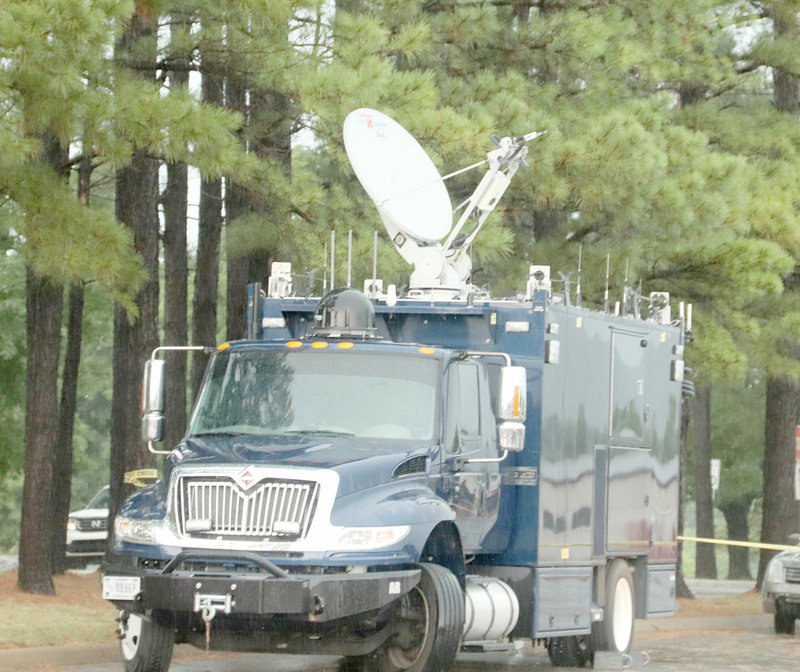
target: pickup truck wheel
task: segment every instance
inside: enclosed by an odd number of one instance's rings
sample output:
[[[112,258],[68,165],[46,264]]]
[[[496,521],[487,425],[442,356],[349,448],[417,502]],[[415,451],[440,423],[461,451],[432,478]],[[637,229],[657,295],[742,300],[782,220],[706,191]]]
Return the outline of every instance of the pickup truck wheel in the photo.
[[[624,653],[629,652],[632,645],[635,615],[634,589],[631,570],[626,560],[618,559],[612,562],[607,572],[605,587],[605,613],[603,622],[593,624],[592,633],[592,648],[597,651],[608,651]]]
[[[161,612],[153,612],[148,617],[121,611],[118,620],[119,624],[118,633],[120,641],[120,648],[126,672],[167,672],[171,661],[175,638],[171,615]]]
[[[455,576],[443,566],[422,563],[419,567],[422,572],[419,584],[401,599],[400,608],[394,619],[399,632],[378,650],[373,658],[371,667],[377,672],[440,672],[449,668],[456,659],[464,626],[464,595]]]
[[[584,636],[568,636],[566,637],[555,637],[548,640],[547,647],[548,654],[551,662],[555,667],[583,667],[592,660],[592,653],[588,637]]]
[[[793,635],[795,632],[795,625],[796,621],[794,611],[781,604],[777,604],[774,616],[774,629],[777,634],[786,634]]]

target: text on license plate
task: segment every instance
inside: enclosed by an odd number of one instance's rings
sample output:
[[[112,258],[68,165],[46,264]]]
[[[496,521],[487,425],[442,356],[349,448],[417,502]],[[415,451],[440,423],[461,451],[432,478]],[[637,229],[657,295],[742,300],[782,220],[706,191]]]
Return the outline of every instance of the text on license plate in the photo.
[[[125,577],[105,576],[103,579],[103,599],[112,600],[133,600],[141,590],[141,577]]]

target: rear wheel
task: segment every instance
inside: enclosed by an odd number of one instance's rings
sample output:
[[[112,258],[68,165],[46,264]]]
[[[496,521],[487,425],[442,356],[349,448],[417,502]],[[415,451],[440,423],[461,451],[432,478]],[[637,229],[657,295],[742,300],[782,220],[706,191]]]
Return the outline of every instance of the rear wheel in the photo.
[[[447,568],[431,564],[419,564],[422,571],[420,583],[400,600],[399,609],[393,621],[399,632],[378,650],[372,658],[368,667],[377,672],[441,672],[448,669],[454,662],[459,649],[464,623],[464,595],[455,576]]]
[[[171,615],[165,612],[154,612],[147,616],[121,611],[118,620],[119,624],[118,631],[120,642],[120,648],[126,672],[167,672],[171,661],[175,637]]]
[[[607,571],[605,586],[605,601],[604,618],[602,622],[593,624],[592,635],[592,645],[594,650],[625,653],[629,652],[632,645],[635,615],[634,589],[631,570],[627,562],[621,559],[617,559],[612,562]]]
[[[777,634],[788,634],[793,635],[795,632],[795,623],[796,625],[795,613],[792,609],[783,604],[777,604],[774,619],[774,629]]]

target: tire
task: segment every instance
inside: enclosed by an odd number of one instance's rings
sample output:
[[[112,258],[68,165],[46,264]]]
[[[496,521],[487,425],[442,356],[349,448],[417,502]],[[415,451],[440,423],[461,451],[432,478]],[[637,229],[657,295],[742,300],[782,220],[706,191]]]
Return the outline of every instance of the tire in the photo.
[[[626,653],[630,651],[633,639],[635,612],[634,588],[631,570],[627,562],[621,559],[616,559],[610,565],[607,571],[605,586],[605,610],[603,622],[593,624],[592,631],[592,648],[596,651],[608,651]]]
[[[420,563],[419,567],[422,571],[420,583],[400,600],[399,609],[393,620],[395,627],[399,625],[400,631],[373,655],[367,668],[375,672],[445,672],[454,662],[460,647],[465,618],[464,595],[455,576],[447,569],[439,565]]]
[[[551,662],[555,667],[582,667],[591,662],[592,656],[592,652],[588,637],[584,636],[569,636],[567,637],[556,637],[548,640],[547,647],[548,654]]]
[[[175,638],[171,615],[165,612],[153,612],[148,617],[121,611],[119,617],[119,626],[120,650],[126,672],[167,672],[171,661]]]
[[[782,604],[777,604],[774,616],[774,629],[777,634],[783,634],[794,635],[796,621],[794,611]]]

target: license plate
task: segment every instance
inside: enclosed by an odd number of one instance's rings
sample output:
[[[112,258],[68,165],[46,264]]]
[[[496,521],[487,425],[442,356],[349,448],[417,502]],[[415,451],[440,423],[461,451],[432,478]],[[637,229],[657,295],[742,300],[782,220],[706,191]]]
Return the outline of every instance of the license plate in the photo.
[[[103,599],[112,600],[133,600],[141,590],[141,577],[125,577],[103,576]]]

